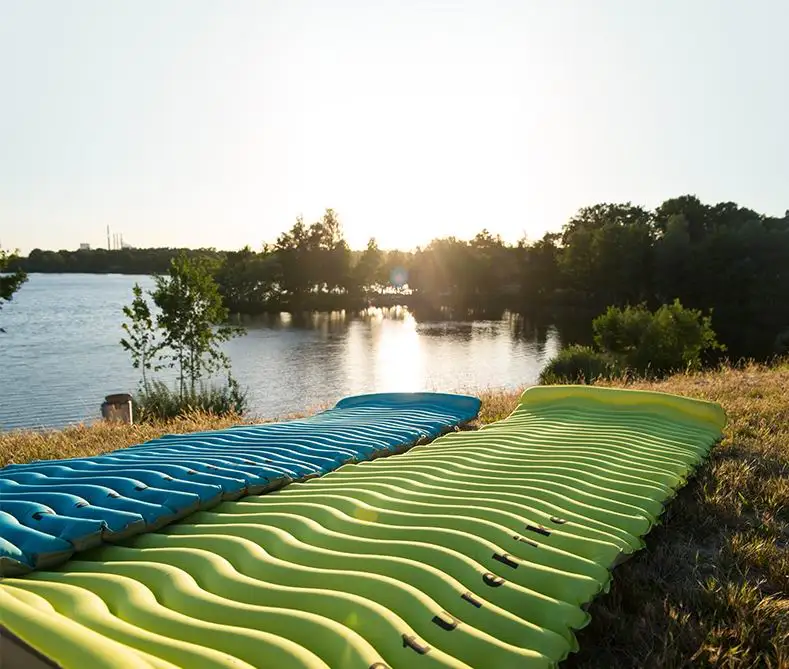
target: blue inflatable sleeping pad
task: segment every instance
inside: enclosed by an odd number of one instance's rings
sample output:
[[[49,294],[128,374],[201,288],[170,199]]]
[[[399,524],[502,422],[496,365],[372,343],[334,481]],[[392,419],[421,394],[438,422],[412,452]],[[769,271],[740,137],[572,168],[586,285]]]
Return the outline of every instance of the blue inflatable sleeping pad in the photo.
[[[469,396],[434,393],[387,393],[352,397],[341,400],[334,408],[305,419],[256,425],[243,425],[217,431],[163,436],[145,443],[98,456],[7,465],[0,473],[0,575],[10,576],[55,565],[69,558],[73,552],[160,528],[199,510],[209,509],[224,500],[234,500],[249,494],[257,494],[334,470],[345,464],[400,451],[439,435],[477,417],[481,401]]]

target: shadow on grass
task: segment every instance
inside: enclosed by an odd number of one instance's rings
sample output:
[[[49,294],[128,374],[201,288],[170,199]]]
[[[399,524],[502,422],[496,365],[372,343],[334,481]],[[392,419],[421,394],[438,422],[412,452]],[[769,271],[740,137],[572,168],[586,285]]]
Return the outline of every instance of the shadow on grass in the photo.
[[[755,450],[746,446],[730,447],[724,443],[715,449],[711,458],[670,504],[660,523],[646,538],[646,547],[615,570],[611,591],[593,602],[589,609],[593,621],[577,635],[582,649],[561,666],[569,668],[662,667],[789,667],[789,599],[789,560],[780,538],[787,528],[779,519],[755,513],[742,491],[770,485],[770,477],[764,478],[765,470],[778,471],[786,468],[788,462],[770,458],[755,468],[749,464]]]

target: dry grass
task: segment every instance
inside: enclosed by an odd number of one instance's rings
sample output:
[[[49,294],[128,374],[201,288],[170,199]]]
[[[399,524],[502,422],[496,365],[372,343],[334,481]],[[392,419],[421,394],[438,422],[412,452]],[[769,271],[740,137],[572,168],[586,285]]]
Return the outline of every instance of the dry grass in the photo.
[[[747,366],[673,377],[661,382],[636,382],[628,387],[658,390],[717,401],[725,407],[730,420],[723,441],[672,504],[664,521],[647,538],[647,547],[616,570],[611,592],[592,603],[592,624],[579,635],[582,651],[565,662],[567,668],[668,667],[704,667],[789,669],[789,366]],[[97,425],[43,433],[20,432],[0,434],[0,465],[34,459],[96,454],[143,441],[165,433],[222,428],[240,419],[197,415],[163,424],[132,426]],[[484,391],[480,424],[506,417],[515,406],[519,391]]]
[[[99,421],[91,425],[77,425],[60,430],[0,432],[0,466],[40,459],[82,457],[103,453],[143,442],[165,434],[190,432],[224,428],[244,421],[239,416],[218,417],[210,414],[195,413],[166,422],[129,425]]]
[[[268,422],[274,419],[262,419],[255,416],[243,416],[232,414],[221,416],[200,412],[192,412],[186,415],[166,421],[148,422],[131,425],[98,421],[92,424],[79,424],[60,430],[18,430],[0,433],[0,467],[13,463],[22,463],[34,460],[56,459],[91,456],[142,443],[163,435],[222,429],[235,425]],[[319,405],[305,411],[285,415],[275,420],[291,420],[305,417],[329,408],[327,405]]]
[[[582,650],[562,665],[570,669],[633,667],[722,667],[734,669],[789,668],[789,364],[768,368],[754,364],[702,373],[674,376],[664,381],[629,383],[627,387],[662,391],[717,401],[728,411],[729,423],[721,443],[714,448],[710,458],[673,502],[661,524],[647,536],[647,547],[615,571],[612,591],[591,604],[592,624],[578,635]],[[481,423],[502,418],[514,408],[519,392],[484,393]]]
[[[476,424],[482,425],[506,418],[514,409],[521,394],[523,389],[502,391],[491,389],[479,391],[475,394],[482,400],[482,406]]]

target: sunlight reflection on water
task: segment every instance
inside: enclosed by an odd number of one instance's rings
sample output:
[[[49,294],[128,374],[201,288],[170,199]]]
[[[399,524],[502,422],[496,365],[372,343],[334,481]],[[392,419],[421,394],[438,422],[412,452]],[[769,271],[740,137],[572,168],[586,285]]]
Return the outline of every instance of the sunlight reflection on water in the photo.
[[[358,315],[342,311],[301,315],[279,314],[243,320],[249,334],[226,344],[236,378],[248,389],[252,413],[265,418],[330,404],[347,395],[372,392],[429,390],[470,392],[489,387],[518,387],[535,382],[546,361],[561,347],[556,328],[536,327],[513,314],[500,320],[467,322],[419,322],[404,308],[366,310]],[[149,277],[82,275],[34,275],[0,315],[7,334],[0,336],[4,365],[0,393],[0,428],[56,426],[97,417],[102,398],[110,392],[133,391],[139,378],[118,342],[122,335],[122,306],[131,300],[131,287],[136,280],[147,289],[153,284]]]

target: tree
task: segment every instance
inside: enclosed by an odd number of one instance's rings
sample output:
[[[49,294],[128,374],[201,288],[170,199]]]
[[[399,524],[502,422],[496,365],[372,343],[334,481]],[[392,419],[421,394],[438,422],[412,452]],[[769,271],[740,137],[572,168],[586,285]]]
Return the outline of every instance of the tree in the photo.
[[[543,238],[529,245],[525,239],[520,242],[517,250],[519,257],[519,279],[521,295],[527,306],[545,306],[563,285],[563,279],[560,269],[559,258],[561,250],[558,244],[560,237],[559,233],[546,233]]]
[[[483,229],[470,241],[468,246],[469,264],[466,271],[470,279],[469,296],[474,295],[474,302],[487,303],[495,296],[502,294],[509,283],[517,283],[515,262],[516,256],[504,243],[499,235],[493,236],[487,229]]]
[[[308,294],[314,297],[314,293],[346,292],[351,282],[351,252],[343,237],[341,225],[333,209],[327,209],[321,219],[307,227],[300,216],[290,231],[280,235],[274,247],[279,263],[280,270],[279,281],[289,307],[303,307],[305,298]]]
[[[688,279],[693,274],[692,251],[687,219],[684,214],[671,214],[665,223],[662,237],[658,240],[655,251],[655,291],[659,300],[667,302],[681,296],[687,300],[690,292],[695,292],[695,288]],[[689,304],[695,304],[697,300],[691,299]]]
[[[383,253],[379,248],[375,238],[370,238],[366,248],[362,253],[353,271],[353,277],[354,287],[360,290],[365,290],[371,286],[385,282],[382,273],[384,258]]]
[[[343,234],[341,224],[334,210],[330,208],[325,211],[321,220],[312,224],[309,229],[309,242],[311,287],[320,291],[347,291],[350,283],[351,253]]]
[[[281,297],[281,289],[277,280],[280,269],[277,255],[265,245],[261,253],[255,253],[247,246],[240,251],[227,253],[214,276],[225,304],[234,313],[253,313],[262,311]]]
[[[465,271],[469,268],[469,243],[453,237],[433,239],[425,249],[418,249],[414,257],[413,269],[410,274],[410,286],[421,296],[435,302],[437,306],[456,306],[465,302],[469,293],[474,290],[474,277]]]
[[[212,275],[212,268],[207,260],[199,258],[190,260],[185,254],[179,254],[171,263],[167,275],[155,277],[156,286],[151,295],[160,312],[155,320],[162,333],[161,349],[167,351],[164,356],[169,362],[169,366],[177,368],[181,397],[187,390],[194,395],[197,382],[204,376],[220,370],[230,368],[229,360],[219,347],[221,343],[243,333],[241,328],[225,325],[228,313]]]
[[[296,222],[288,232],[284,232],[278,237],[274,247],[279,263],[279,270],[278,282],[286,293],[299,297],[308,290],[310,283],[308,256],[309,250],[309,241],[307,229],[303,221],[302,217],[298,217]]]
[[[612,224],[624,227],[629,226],[639,226],[651,229],[654,225],[653,216],[650,212],[639,206],[634,205],[630,202],[619,204],[604,203],[581,208],[575,216],[563,227],[562,236],[562,244],[567,247],[572,241],[572,236],[579,231],[593,232]]]
[[[414,260],[414,254],[411,252],[405,252],[397,250],[390,250],[385,253],[381,270],[382,281],[383,285],[388,283],[390,288],[398,292],[402,291],[406,287],[411,288],[410,283],[410,271],[412,268]]]
[[[130,321],[121,325],[128,338],[124,337],[120,342],[122,347],[129,352],[132,359],[133,368],[141,370],[142,378],[142,385],[145,392],[149,392],[149,384],[147,374],[151,369],[156,356],[161,349],[161,343],[157,341],[157,335],[149,305],[139,284],[135,283],[133,290],[134,298],[130,306],[123,306],[123,313]]]
[[[665,201],[655,212],[656,224],[660,232],[655,243],[655,292],[658,303],[680,298],[689,307],[714,310],[716,332],[735,357],[745,356],[766,357],[772,353],[776,336],[784,329],[789,321],[786,306],[789,298],[789,242],[789,222],[784,218],[768,217],[731,202],[722,202],[711,206],[703,204],[694,196],[687,195]]]
[[[13,299],[13,296],[27,279],[26,273],[20,269],[6,275],[3,274],[10,264],[18,259],[17,253],[8,254],[4,249],[0,248],[0,311],[4,303]],[[0,332],[5,332],[1,327]]]
[[[652,213],[630,203],[618,204],[602,204],[584,208],[564,226],[562,237],[563,252],[560,258],[561,268],[570,286],[596,306],[630,303],[648,299],[652,296],[654,238],[656,233]]]
[[[655,210],[655,226],[660,231],[665,231],[672,217],[681,215],[685,221],[686,229],[691,241],[695,242],[701,239],[711,228],[710,215],[710,207],[704,204],[694,195],[685,195],[667,200]]]

